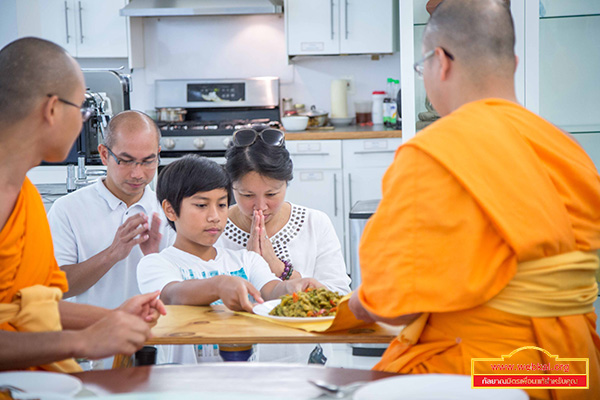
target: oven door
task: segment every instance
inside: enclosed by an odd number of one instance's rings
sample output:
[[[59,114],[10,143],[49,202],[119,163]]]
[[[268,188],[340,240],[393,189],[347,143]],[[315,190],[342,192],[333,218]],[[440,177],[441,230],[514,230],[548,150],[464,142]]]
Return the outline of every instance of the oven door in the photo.
[[[206,157],[216,162],[221,165],[225,165],[226,161],[225,156],[225,151],[202,151],[180,152],[169,152],[161,151],[160,158],[160,163],[158,167],[158,173],[167,165],[182,158],[185,154],[197,154],[195,155]]]

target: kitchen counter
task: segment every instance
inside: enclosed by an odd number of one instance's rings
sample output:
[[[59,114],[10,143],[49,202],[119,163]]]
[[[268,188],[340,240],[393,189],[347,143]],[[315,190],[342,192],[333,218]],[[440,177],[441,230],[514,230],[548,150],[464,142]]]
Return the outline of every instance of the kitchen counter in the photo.
[[[319,129],[309,130],[298,132],[286,132],[285,137],[286,140],[329,140],[352,139],[390,138],[402,138],[402,131],[384,127],[385,126],[366,126],[350,125],[343,127],[336,127],[333,129],[323,130]]]

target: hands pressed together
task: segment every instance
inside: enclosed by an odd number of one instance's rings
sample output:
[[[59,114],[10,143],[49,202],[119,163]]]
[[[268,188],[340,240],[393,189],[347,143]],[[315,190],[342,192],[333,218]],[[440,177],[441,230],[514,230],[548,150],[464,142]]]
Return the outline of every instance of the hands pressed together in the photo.
[[[158,213],[153,213],[151,223],[148,222],[148,217],[143,212],[130,217],[118,228],[113,241],[109,248],[112,255],[116,261],[122,260],[128,256],[134,246],[139,244],[144,255],[158,252],[160,242],[163,236],[160,232],[161,220]]]

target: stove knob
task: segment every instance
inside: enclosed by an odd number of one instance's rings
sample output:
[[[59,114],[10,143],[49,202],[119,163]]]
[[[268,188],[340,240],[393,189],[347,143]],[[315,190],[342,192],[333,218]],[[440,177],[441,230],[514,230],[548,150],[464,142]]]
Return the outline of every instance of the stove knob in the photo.
[[[223,140],[224,147],[228,148],[232,139],[229,137],[228,137]]]
[[[193,146],[199,150],[203,149],[205,146],[205,142],[204,140],[200,138],[197,138],[193,140]]]
[[[164,139],[163,140],[163,145],[165,148],[166,149],[170,150],[174,148],[176,143],[174,139],[168,138]]]

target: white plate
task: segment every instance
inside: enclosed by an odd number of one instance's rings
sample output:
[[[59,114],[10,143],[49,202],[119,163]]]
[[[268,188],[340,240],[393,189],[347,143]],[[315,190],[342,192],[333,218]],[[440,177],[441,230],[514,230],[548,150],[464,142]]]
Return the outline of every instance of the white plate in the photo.
[[[7,384],[23,389],[28,395],[33,393],[40,394],[53,394],[69,396],[73,396],[80,392],[82,387],[82,383],[79,379],[69,375],[60,373],[31,371],[20,371],[18,372],[6,372],[0,373],[0,385]]]
[[[426,374],[422,375],[408,375],[383,379],[368,384],[356,391],[353,400],[370,400],[374,399],[381,400],[467,400],[528,400],[528,395],[523,390],[517,389],[471,389],[471,376],[443,374]]]
[[[89,397],[89,400],[237,400],[241,399],[246,400],[281,400],[281,397],[268,395],[248,393],[249,392],[212,392],[203,391],[199,392],[155,392],[146,393],[142,392],[125,394],[110,395],[97,397]]]
[[[269,315],[269,312],[278,305],[279,305],[282,299],[277,299],[264,302],[253,307],[253,311],[255,314],[270,318],[276,320],[286,322],[295,322],[300,323],[313,322],[332,321],[336,316],[314,317],[284,317]]]

